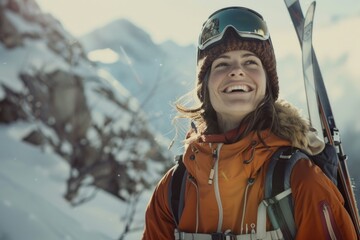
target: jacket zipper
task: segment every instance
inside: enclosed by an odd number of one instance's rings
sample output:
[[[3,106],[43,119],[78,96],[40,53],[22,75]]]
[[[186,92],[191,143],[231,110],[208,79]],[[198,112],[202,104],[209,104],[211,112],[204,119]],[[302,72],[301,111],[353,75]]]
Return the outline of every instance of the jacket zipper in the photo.
[[[214,149],[212,154],[213,160],[213,166],[210,172],[208,184],[209,182],[210,186],[213,182],[214,184],[214,189],[216,200],[218,207],[219,214],[218,223],[217,232],[221,232],[223,221],[223,211],[222,204],[219,187],[218,176],[218,167],[219,153],[222,146],[221,142],[220,144],[218,144],[216,149]]]
[[[244,226],[244,221],[246,209],[247,203],[247,196],[249,188],[252,186],[255,180],[254,178],[249,178],[248,181],[247,185],[245,190],[244,197],[243,211],[241,221],[241,234],[243,234]],[[252,231],[251,229],[251,234],[255,233],[254,232],[255,227],[253,223],[251,225]],[[246,223],[246,235],[248,232],[248,227]]]
[[[331,220],[331,212],[330,212],[328,204],[325,202],[324,201],[321,205],[326,227],[328,231],[330,238],[330,239],[335,240],[337,239],[333,226]]]

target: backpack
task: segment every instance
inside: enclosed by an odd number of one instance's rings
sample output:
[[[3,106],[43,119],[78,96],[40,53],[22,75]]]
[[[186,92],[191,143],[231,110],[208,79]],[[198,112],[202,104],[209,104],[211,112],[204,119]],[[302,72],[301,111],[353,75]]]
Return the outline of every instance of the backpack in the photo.
[[[291,193],[290,178],[292,170],[297,161],[301,159],[308,159],[317,165],[334,184],[337,185],[337,167],[338,161],[335,147],[326,143],[324,150],[317,155],[312,156],[308,155],[300,149],[292,147],[281,147],[272,155],[266,175],[265,184],[265,197],[263,201],[266,206],[268,216],[274,229],[281,229],[284,239],[295,239],[296,231],[296,226],[294,221],[293,208],[293,201]],[[175,157],[176,164],[172,170],[172,177],[169,186],[169,194],[168,198],[169,204],[176,226],[178,226],[184,205],[185,181],[189,175],[182,160],[182,154]]]

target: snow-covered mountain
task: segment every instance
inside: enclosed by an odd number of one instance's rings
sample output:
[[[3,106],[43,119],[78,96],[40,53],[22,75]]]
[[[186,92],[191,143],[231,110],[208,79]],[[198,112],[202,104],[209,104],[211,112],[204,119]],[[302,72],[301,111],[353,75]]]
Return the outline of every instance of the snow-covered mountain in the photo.
[[[139,101],[154,127],[168,138],[174,138],[173,126],[170,124],[173,116],[173,103],[176,99],[190,90],[193,86],[195,75],[195,48],[192,44],[186,47],[177,46],[174,42],[169,41],[162,44],[155,44],[151,39],[150,35],[124,18],[110,23],[85,35],[80,40],[85,49],[88,53],[90,58],[97,61],[97,65],[107,70],[119,80]],[[112,62],[104,60],[96,53],[102,54],[103,59],[111,53],[114,57]],[[105,50],[109,54],[103,54]]]
[[[42,13],[34,0],[0,0],[0,17],[1,21],[0,36],[0,173],[0,209],[1,213],[0,232],[1,239],[110,239],[137,229],[136,234],[140,235],[144,209],[149,193],[162,174],[172,163],[172,156],[167,149],[168,142],[151,125],[139,101],[116,79],[109,72],[94,65],[87,57],[81,44],[67,32],[57,20],[51,16]],[[80,211],[72,210],[76,206],[87,210]],[[99,202],[93,206],[87,202]],[[97,222],[107,217],[101,224]],[[141,212],[134,212],[135,207]]]

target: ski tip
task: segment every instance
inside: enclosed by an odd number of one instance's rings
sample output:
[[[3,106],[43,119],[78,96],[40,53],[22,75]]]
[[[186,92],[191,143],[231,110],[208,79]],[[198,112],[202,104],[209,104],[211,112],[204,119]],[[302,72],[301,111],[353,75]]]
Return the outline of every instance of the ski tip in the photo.
[[[316,3],[314,0],[308,8],[305,16],[305,21],[304,25],[306,26],[308,24],[313,21],[315,12],[316,4]]]
[[[289,7],[295,3],[299,1],[297,0],[284,0],[287,7]]]

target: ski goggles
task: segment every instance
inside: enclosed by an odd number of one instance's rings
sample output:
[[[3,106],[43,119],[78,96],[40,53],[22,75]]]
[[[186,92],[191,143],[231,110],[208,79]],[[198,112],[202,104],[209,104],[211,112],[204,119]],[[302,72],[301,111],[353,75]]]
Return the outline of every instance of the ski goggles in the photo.
[[[240,37],[254,39],[264,40],[268,40],[270,36],[266,23],[261,15],[254,11],[250,9],[242,7],[230,7],[221,9],[212,14],[209,18],[203,25],[201,32],[199,36],[198,45],[198,50],[204,50],[209,46],[221,40],[223,36],[228,28],[232,28],[238,33]]]

